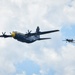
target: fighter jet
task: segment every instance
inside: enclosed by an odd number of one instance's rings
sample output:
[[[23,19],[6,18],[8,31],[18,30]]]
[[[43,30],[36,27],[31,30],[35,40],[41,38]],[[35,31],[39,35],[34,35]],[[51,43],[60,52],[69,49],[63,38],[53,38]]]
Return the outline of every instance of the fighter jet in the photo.
[[[12,37],[17,40],[21,42],[30,43],[32,43],[38,40],[43,40],[50,39],[52,38],[40,38],[40,35],[47,34],[47,33],[51,33],[59,31],[60,30],[56,30],[46,31],[41,32],[39,26],[37,26],[36,31],[37,32],[31,33],[32,32],[28,30],[28,32],[26,34],[15,31],[14,30],[11,34],[10,32],[10,35],[6,35],[6,32],[3,33],[3,31],[1,36],[0,34],[0,38],[1,37],[7,38]]]
[[[75,43],[75,40],[71,39],[67,39],[62,41],[66,41],[67,44],[67,42],[74,43]]]

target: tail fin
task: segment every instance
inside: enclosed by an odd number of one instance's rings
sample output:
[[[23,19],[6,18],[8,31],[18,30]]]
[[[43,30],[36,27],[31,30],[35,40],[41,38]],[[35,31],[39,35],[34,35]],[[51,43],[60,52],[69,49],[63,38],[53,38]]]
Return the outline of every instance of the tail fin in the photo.
[[[36,31],[36,33],[40,32],[40,30],[39,26],[37,26]]]

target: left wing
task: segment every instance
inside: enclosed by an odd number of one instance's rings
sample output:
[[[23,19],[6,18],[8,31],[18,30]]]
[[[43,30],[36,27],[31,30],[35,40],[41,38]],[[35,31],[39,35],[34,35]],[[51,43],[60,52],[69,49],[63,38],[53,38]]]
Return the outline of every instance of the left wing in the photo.
[[[50,33],[56,32],[60,30],[51,30],[53,31],[49,31],[39,32],[36,34],[40,35]]]
[[[51,33],[59,31],[60,30],[53,30],[52,31],[48,31],[40,32],[36,33],[36,32],[34,33],[24,34],[30,36],[37,35],[41,35],[49,33]]]

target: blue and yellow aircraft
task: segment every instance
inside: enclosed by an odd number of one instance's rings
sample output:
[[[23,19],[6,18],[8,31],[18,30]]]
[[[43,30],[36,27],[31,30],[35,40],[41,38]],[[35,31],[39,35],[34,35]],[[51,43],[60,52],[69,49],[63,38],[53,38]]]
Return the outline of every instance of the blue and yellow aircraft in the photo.
[[[60,30],[54,30],[41,32],[39,26],[37,26],[36,31],[35,33],[30,33],[32,32],[28,30],[28,33],[25,34],[14,31],[9,35],[6,35],[6,32],[3,33],[3,31],[1,36],[0,34],[0,37],[9,38],[7,37],[12,37],[17,40],[21,42],[31,43],[37,41],[37,40],[41,40],[52,39],[50,38],[40,38],[40,34],[41,35],[45,34],[59,31]]]

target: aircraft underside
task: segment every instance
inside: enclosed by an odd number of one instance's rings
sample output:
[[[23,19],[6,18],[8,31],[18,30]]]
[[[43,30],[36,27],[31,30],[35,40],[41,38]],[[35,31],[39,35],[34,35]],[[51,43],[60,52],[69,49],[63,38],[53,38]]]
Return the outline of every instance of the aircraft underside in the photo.
[[[15,39],[22,42],[31,43],[37,40],[38,39],[34,36],[29,37],[21,36],[17,36],[13,38]]]

